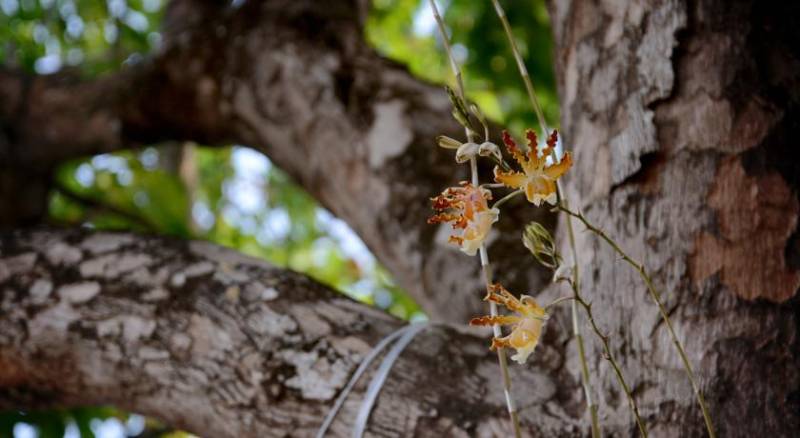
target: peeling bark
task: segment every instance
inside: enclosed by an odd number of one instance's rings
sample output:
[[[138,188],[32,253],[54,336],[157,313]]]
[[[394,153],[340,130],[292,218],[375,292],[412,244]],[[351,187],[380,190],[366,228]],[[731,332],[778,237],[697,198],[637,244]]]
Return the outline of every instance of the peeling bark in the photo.
[[[800,272],[788,266],[784,254],[787,241],[797,226],[798,200],[778,173],[772,173],[759,178],[748,176],[738,159],[734,157],[721,163],[708,197],[709,206],[717,213],[720,239],[707,232],[702,232],[695,243],[695,252],[690,256],[691,278],[700,285],[710,276],[719,272],[721,283],[737,296],[749,300],[764,298],[774,302],[785,302],[794,296],[800,286]]]
[[[650,2],[551,2],[559,65],[564,139],[575,148],[575,168],[568,182],[568,194],[595,224],[600,225],[652,273],[704,389],[719,436],[793,436],[800,427],[800,345],[798,341],[798,265],[794,263],[798,201],[797,161],[796,136],[789,127],[797,125],[800,61],[797,56],[798,39],[789,18],[797,15],[797,6],[778,3],[667,0]],[[588,234],[578,232],[585,291],[601,315],[601,328],[607,331],[647,422],[661,436],[703,436],[702,420],[689,385],[657,312],[636,272],[618,261],[609,247]],[[600,409],[613,422],[628,421],[625,403],[594,345],[590,350],[594,378],[600,382]]]

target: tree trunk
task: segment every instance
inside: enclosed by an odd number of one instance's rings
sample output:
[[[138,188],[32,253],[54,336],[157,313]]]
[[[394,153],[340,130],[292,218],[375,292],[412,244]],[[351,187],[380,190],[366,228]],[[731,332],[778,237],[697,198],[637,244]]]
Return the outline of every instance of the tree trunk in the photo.
[[[798,153],[796,147],[800,85],[799,33],[795,30],[798,5],[785,2],[658,1],[650,2],[612,2],[554,1],[551,10],[556,38],[564,137],[576,155],[567,190],[571,200],[652,272],[692,363],[701,378],[719,436],[794,436],[800,428],[800,350],[798,342],[798,288],[800,281],[796,227],[798,211]],[[638,274],[593,235],[578,232],[584,287],[601,319],[648,422],[661,436],[695,436],[703,433],[700,411],[666,330]],[[606,421],[633,427],[607,365],[594,345],[589,355]]]

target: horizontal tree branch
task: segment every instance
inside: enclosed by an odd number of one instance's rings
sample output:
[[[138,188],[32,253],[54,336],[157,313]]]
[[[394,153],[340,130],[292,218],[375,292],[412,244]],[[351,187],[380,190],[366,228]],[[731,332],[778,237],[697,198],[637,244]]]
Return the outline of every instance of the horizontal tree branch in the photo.
[[[266,436],[311,436],[354,370],[373,345],[404,323],[386,314],[353,301],[305,277],[205,242],[185,242],[122,233],[42,230],[0,235],[0,410],[108,404],[159,418],[166,423],[205,436],[229,437]],[[373,411],[367,431],[375,436],[507,436],[509,432],[497,365],[487,348],[489,339],[443,325],[432,325],[417,336],[393,368]],[[554,347],[546,340],[536,366],[513,368],[515,387],[525,428],[534,436],[580,436],[580,410],[575,401],[575,385],[562,369]],[[348,436],[372,370],[349,397],[332,428],[332,436]]]

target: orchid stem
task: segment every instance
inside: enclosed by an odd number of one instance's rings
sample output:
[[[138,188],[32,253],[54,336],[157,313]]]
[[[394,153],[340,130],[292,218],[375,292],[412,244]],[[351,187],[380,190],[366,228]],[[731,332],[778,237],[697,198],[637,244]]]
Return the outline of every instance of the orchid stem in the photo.
[[[508,369],[507,356],[504,348],[497,348],[497,354],[501,372],[507,408],[516,438],[522,437],[519,419],[511,391],[511,381]],[[462,74],[457,62],[453,56],[443,19],[434,0],[429,0],[430,5],[440,33],[450,65],[456,80],[457,92],[462,101],[466,103]],[[479,249],[481,265],[487,293],[493,281],[491,267],[485,245],[482,243]],[[474,156],[470,160],[471,183],[476,187],[480,186],[476,160]],[[490,316],[498,316],[497,307],[494,302],[490,302]],[[492,328],[495,336],[500,337],[502,333],[499,324],[494,324]],[[472,130],[465,128],[467,138],[470,142],[474,141]]]
[[[572,300],[572,301],[576,300],[574,296],[566,296],[564,297],[560,297],[551,302],[545,306],[545,310],[547,310],[563,302]]]
[[[528,97],[535,112],[542,131],[542,135],[547,136],[548,132],[547,124],[536,94],[534,86],[523,60],[504,10],[498,0],[491,0],[501,22],[517,65],[521,77],[525,86]],[[597,409],[593,401],[583,338],[581,334],[576,305],[574,301],[571,307],[573,324],[573,330],[577,345],[581,364],[581,374],[584,391],[591,423],[592,437],[597,438],[601,437]],[[577,255],[571,223],[568,218],[567,226],[569,231],[571,247],[573,254],[573,290],[575,298],[579,298],[579,280]],[[554,148],[553,153],[554,164],[559,161]],[[559,186],[558,191],[561,191]]]
[[[497,201],[492,205],[492,208],[498,208],[515,197],[524,192],[521,190],[515,190]]]
[[[657,305],[663,321],[667,328],[672,341],[680,357],[702,412],[709,437],[714,438],[716,437],[712,422],[705,401],[703,394],[698,385],[690,363],[683,347],[675,332],[667,312],[663,304],[659,293],[655,288],[653,284],[652,279],[645,269],[643,264],[639,263],[634,260],[612,239],[602,230],[590,223],[582,213],[578,213],[571,211],[566,205],[558,204],[557,209],[572,217],[576,218],[583,223],[585,227],[606,242],[619,256],[636,270],[645,283],[651,297]]]
[[[544,136],[548,131],[543,112],[536,96],[535,90],[527,69],[524,63],[505,13],[498,0],[491,0],[504,29],[507,38],[509,42],[520,74],[524,83],[527,93],[535,112]]]

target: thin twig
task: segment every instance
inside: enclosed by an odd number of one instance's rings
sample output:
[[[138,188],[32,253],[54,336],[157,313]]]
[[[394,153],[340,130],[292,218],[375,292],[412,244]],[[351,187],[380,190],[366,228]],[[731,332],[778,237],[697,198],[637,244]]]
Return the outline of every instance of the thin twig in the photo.
[[[572,296],[563,296],[565,297],[560,297],[551,302],[544,307],[546,311],[553,307],[566,301],[574,301],[576,297]],[[547,319],[545,318],[539,318],[534,316],[535,319]]]
[[[503,348],[497,348],[498,361],[500,366],[507,407],[514,430],[516,438],[521,438],[521,431],[520,424],[513,397],[511,390],[511,381],[508,369],[508,364],[506,350]],[[481,243],[479,250],[480,261],[486,289],[488,295],[493,282],[493,275],[485,243]],[[470,161],[471,176],[473,185],[478,186],[478,175],[476,158],[472,157]],[[498,338],[503,337],[499,323],[492,326],[494,338]],[[494,317],[498,315],[497,306],[494,301],[490,301],[490,315]],[[505,198],[510,199],[510,195]]]
[[[619,365],[612,353],[609,344],[609,337],[602,333],[596,323],[592,310],[591,304],[587,303],[577,291],[574,302],[580,304],[585,313],[593,331],[600,341],[603,347],[604,353],[603,357],[611,364],[620,385],[625,393],[642,437],[647,438],[648,433],[639,413],[638,407],[629,386],[626,382],[622,373]],[[566,279],[574,291],[578,290],[572,279]],[[578,349],[581,354],[583,349]]]
[[[635,261],[625,252],[621,249],[619,245],[602,230],[590,223],[582,213],[577,213],[570,210],[567,206],[560,204],[555,208],[581,221],[587,229],[594,233],[607,243],[619,256],[636,270],[645,283],[650,295],[657,305],[663,321],[666,325],[672,341],[680,357],[701,409],[709,436],[715,438],[715,433],[711,419],[705,401],[703,394],[698,385],[690,363],[682,345],[675,332],[667,312],[663,304],[659,293],[655,288],[651,278],[642,264]]]

